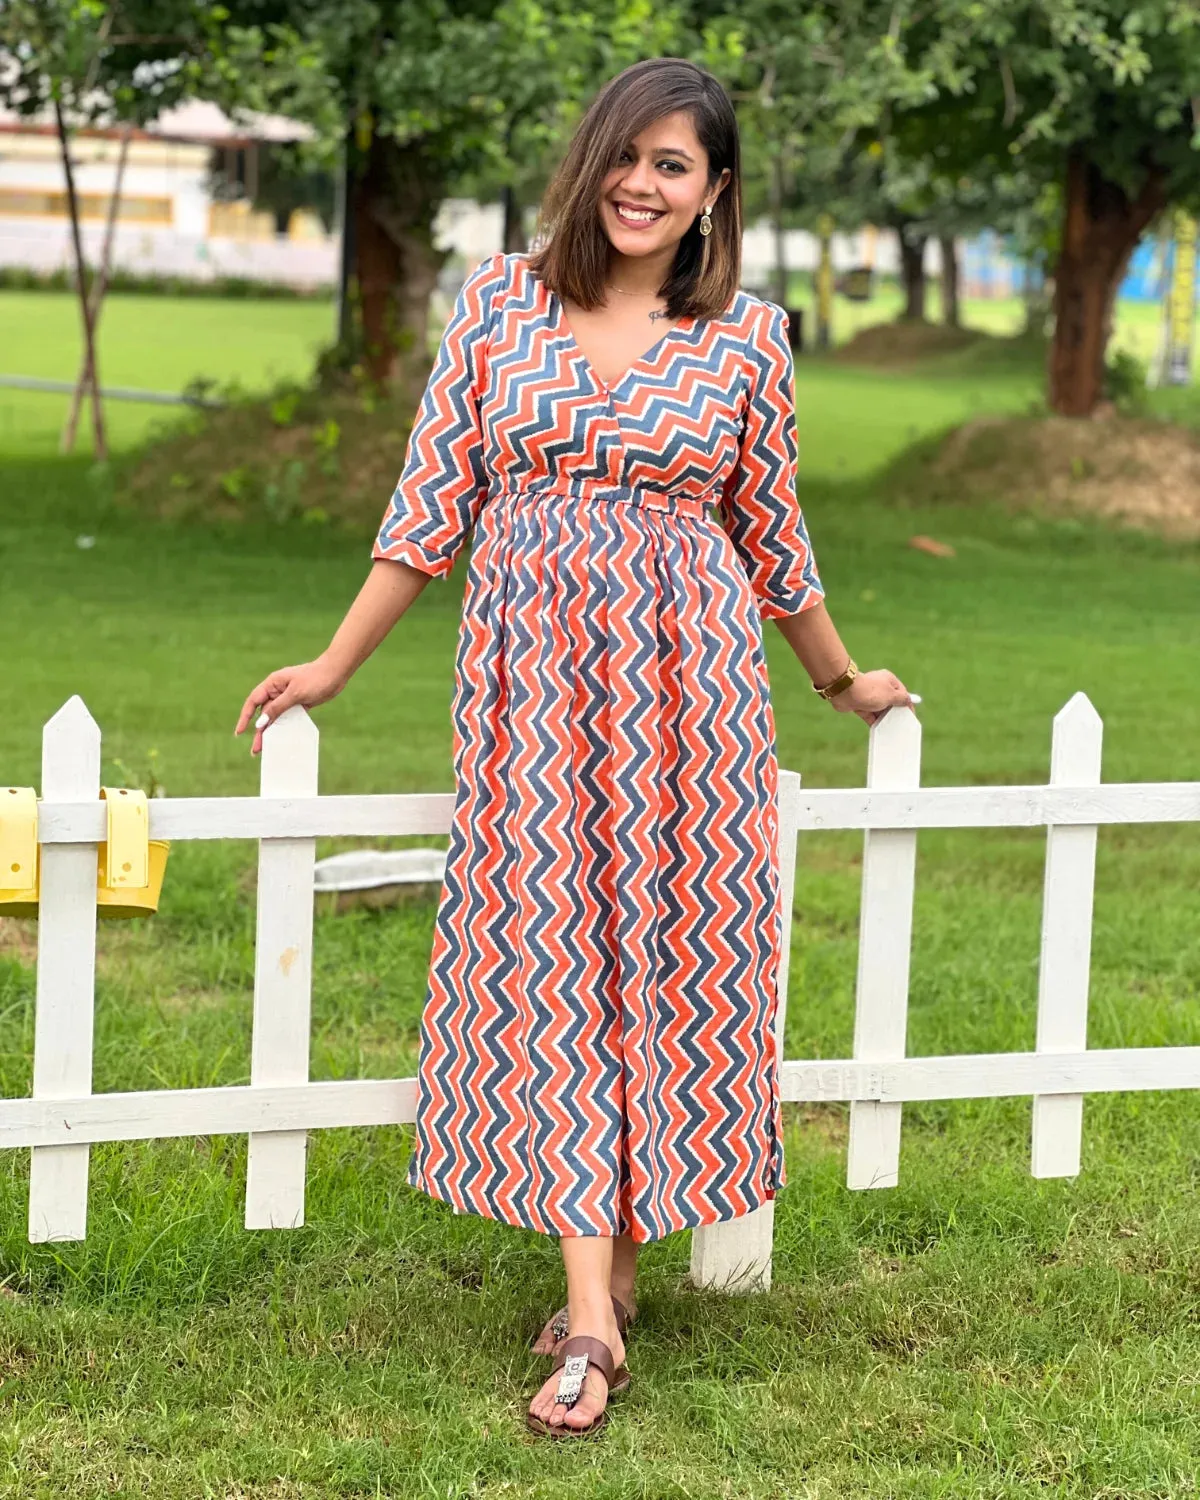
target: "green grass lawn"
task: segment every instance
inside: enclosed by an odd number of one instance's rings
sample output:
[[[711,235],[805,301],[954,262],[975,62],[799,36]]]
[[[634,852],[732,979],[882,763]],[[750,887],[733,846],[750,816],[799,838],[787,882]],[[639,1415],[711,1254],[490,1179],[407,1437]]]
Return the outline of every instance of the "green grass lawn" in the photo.
[[[106,384],[170,392],[182,390],[194,377],[236,383],[249,392],[265,389],[280,379],[305,377],[317,349],[332,336],[333,302],[187,298],[118,294],[107,299],[101,323],[100,354],[102,379]],[[933,378],[904,378],[902,389],[891,388],[885,408],[862,408],[856,421],[828,434],[806,427],[806,462],[814,473],[826,463],[837,477],[868,472],[877,463],[877,434],[884,430],[903,446],[914,428],[925,429],[968,416],[981,396],[974,388],[964,394],[952,368]],[[72,381],[78,371],[81,350],[77,302],[71,294],[0,291],[0,372]],[[56,454],[69,398],[0,388],[0,454]],[[127,449],[179,418],[179,409],[113,400],[105,406],[112,451]],[[869,304],[836,300],[834,343],[844,343],[862,328],[897,316],[900,293],[885,284]],[[1113,341],[1146,360],[1153,354],[1161,320],[1157,307],[1126,302],[1119,305]],[[1024,317],[1019,299],[965,300],[962,314],[966,326],[1001,335],[1016,333]],[[1024,371],[1004,382],[994,377],[989,384],[990,409],[1007,409],[1039,394],[1041,383],[1036,371]],[[804,357],[799,362],[801,380],[843,379],[842,371]],[[80,452],[92,452],[88,420],[80,426]],[[807,306],[810,292],[806,284],[797,288],[800,302]],[[930,317],[938,317],[938,296],[931,290]],[[831,440],[841,437],[843,451],[836,451]]]
[[[333,301],[220,299],[114,294],[105,301],[98,344],[101,379],[105,385],[177,393],[195,378],[237,382],[248,391],[265,389],[284,377],[303,378],[310,371],[316,350],[333,336]],[[77,376],[82,355],[78,303],[72,294],[0,291],[0,373],[71,381]],[[56,454],[69,397],[0,388],[0,452]],[[141,442],[157,426],[177,420],[181,409],[115,400],[104,406],[112,451]],[[80,452],[91,452],[91,429],[87,418],[80,425]]]
[[[7,1496],[516,1497],[940,1500],[1043,1496],[1170,1500],[1195,1494],[1200,1445],[1200,1098],[1182,1091],[1088,1098],[1079,1179],[1032,1180],[1027,1099],[906,1106],[900,1188],[846,1191],[844,1106],[788,1107],[788,1186],[779,1199],[774,1291],[730,1299],[688,1291],[686,1233],[644,1252],[640,1320],[629,1349],[634,1385],[599,1444],[540,1445],[520,1424],[542,1369],[526,1342],[562,1294],[554,1242],[444,1209],[403,1186],[406,1130],[338,1130],[310,1136],[307,1226],[291,1233],[243,1231],[244,1137],[94,1146],[88,1239],[33,1247],[26,1240],[27,1151],[0,1156],[0,1387],[0,1494]],[[1105,717],[1105,780],[1196,779],[1200,725],[1195,639],[1200,553],[1089,525],[961,509],[901,510],[877,493],[870,473],[914,437],[973,411],[1019,407],[1038,386],[1032,369],[889,376],[813,363],[799,377],[806,509],[834,616],[860,664],[888,664],[924,696],[925,784],[1045,781],[1052,714],[1081,688]],[[136,779],[154,757],[169,795],[254,793],[258,766],[230,732],[244,694],[266,670],[321,650],[368,567],[363,544],[298,527],[187,530],[137,523],[108,509],[85,464],[26,457],[6,463],[0,493],[0,631],[11,646],[0,688],[0,784],[37,784],[42,722],[74,691],[83,694],[105,733],[104,780]],[[156,919],[101,927],[94,1087],[97,1091],[248,1083],[254,925],[252,844],[176,844]],[[909,1041],[913,1054],[1033,1047],[1044,835],[1021,830],[920,835]],[[1152,826],[1101,830],[1089,1045],[1200,1045],[1200,828]],[[323,792],[450,790],[450,680],[466,558],[448,584],[435,582],[340,698],[320,710]],[[398,1076],[412,1070],[435,905],[428,893],[394,910],[316,918],[313,1078]],[[802,840],[796,887],[786,1050],[793,1058],[849,1055],[862,839],[827,834]],[[813,786],[863,784],[866,730],[817,702],[780,635],[767,627],[780,759]],[[0,1092],[25,1096],[31,1079],[33,967],[28,927],[0,928]],[[956,558],[935,560],[906,546],[918,530],[954,543]]]

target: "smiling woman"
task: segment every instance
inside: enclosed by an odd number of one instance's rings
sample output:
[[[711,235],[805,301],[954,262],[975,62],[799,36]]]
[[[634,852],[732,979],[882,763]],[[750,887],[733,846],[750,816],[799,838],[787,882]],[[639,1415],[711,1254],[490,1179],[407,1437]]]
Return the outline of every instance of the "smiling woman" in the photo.
[[[604,307],[608,291],[630,291],[664,301],[666,318],[711,317],[725,311],[738,288],[742,224],[739,136],[732,106],[717,80],[680,59],[656,59],[630,67],[604,87],[587,112],[541,204],[537,235],[542,247],[529,256],[533,271],[564,299],[585,313]]]
[[[335,694],[416,596],[413,580],[445,576],[473,532],[453,702],[456,797],[421,1028],[415,1138],[407,1182],[449,1205],[559,1238],[567,1277],[568,1307],[551,1317],[534,1345],[560,1368],[533,1397],[526,1419],[533,1432],[558,1436],[595,1431],[607,1421],[607,1399],[631,1383],[624,1361],[639,1245],[679,1230],[731,1221],[766,1205],[785,1182],[774,1025],[781,946],[776,747],[762,620],[773,617],[834,706],[871,719],[909,695],[889,671],[857,674],[831,623],[797,495],[793,365],[783,310],[739,289],[741,210],[736,116],[720,84],[696,65],[669,57],[637,64],[609,83],[589,108],[545,200],[536,252],[489,256],[463,284],[410,437],[405,465],[372,549],[376,568],[321,661],[274,674],[250,694],[239,727],[266,701],[267,717]]]

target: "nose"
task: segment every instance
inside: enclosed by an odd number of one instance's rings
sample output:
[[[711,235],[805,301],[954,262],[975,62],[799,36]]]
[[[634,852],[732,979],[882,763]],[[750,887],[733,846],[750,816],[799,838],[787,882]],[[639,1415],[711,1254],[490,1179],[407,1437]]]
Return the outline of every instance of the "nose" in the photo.
[[[628,170],[621,180],[621,186],[630,193],[646,197],[655,196],[655,186],[652,174],[652,164],[648,159],[640,158]]]

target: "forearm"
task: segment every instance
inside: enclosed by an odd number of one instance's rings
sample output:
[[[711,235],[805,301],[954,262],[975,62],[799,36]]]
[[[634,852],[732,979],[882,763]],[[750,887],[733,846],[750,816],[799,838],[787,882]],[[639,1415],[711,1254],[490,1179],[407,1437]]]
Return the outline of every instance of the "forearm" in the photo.
[[[850,655],[842,641],[822,600],[797,614],[775,618],[775,622],[814,683],[819,686],[832,682],[845,671]]]
[[[431,580],[431,576],[403,562],[377,559],[323,655],[339,674],[347,680],[378,646]]]

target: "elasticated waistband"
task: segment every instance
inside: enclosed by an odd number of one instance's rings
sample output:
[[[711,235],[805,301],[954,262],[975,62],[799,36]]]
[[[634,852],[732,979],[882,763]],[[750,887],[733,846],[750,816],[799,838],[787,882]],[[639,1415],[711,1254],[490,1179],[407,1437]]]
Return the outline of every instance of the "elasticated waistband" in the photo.
[[[586,500],[635,505],[639,507],[702,518],[719,502],[719,491],[715,489],[697,494],[684,494],[659,490],[644,485],[628,486],[591,478],[574,478],[544,481],[530,481],[513,486],[495,486],[491,498],[502,494],[522,498],[568,496]]]

